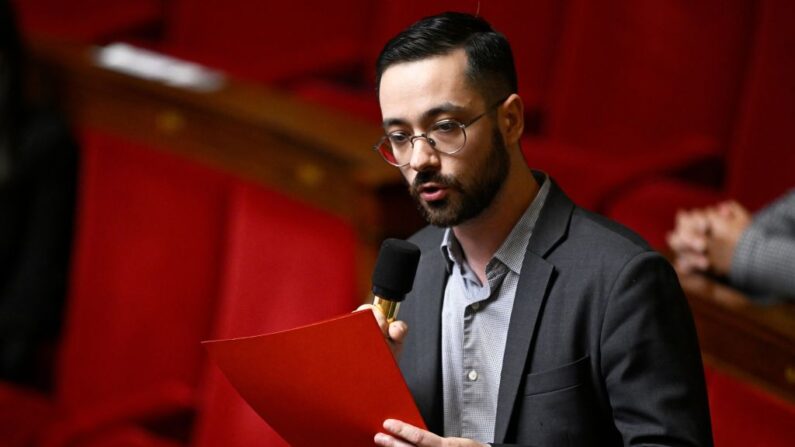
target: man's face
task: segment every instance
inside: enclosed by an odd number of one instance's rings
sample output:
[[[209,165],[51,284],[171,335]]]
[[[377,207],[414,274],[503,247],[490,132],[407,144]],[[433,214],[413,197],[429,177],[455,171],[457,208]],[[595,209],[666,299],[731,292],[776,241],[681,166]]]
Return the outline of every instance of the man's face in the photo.
[[[481,214],[492,202],[508,174],[509,158],[502,136],[489,114],[466,128],[467,141],[464,147],[454,154],[443,154],[433,150],[425,139],[415,139],[411,162],[401,169],[419,209],[430,224],[443,227],[459,225]],[[386,132],[401,131],[417,135],[424,133],[437,121],[451,119],[466,123],[486,110],[490,105],[468,83],[465,76],[467,57],[462,49],[449,54],[391,66],[382,75],[379,91],[379,98]]]

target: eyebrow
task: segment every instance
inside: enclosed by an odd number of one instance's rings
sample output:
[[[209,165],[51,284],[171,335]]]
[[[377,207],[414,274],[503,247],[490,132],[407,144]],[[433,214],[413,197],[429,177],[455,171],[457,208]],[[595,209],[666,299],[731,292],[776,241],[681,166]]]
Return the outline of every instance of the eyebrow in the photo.
[[[425,111],[420,117],[421,121],[425,121],[431,118],[444,113],[461,112],[466,111],[466,108],[449,102],[446,102]],[[409,123],[405,119],[399,118],[388,118],[383,121],[383,127],[386,128],[396,125],[406,125]]]

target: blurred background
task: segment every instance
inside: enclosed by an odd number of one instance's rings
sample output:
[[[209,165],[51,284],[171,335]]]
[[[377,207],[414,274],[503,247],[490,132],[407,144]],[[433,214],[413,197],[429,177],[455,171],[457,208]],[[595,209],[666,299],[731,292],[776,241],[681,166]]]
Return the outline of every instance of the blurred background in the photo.
[[[735,198],[753,213],[795,186],[795,3],[788,0],[358,0],[281,2],[246,0],[0,0],[0,441],[0,446],[222,446],[285,445],[245,404],[205,356],[199,341],[282,330],[349,312],[366,299],[376,250],[385,237],[407,237],[422,225],[399,175],[370,149],[382,133],[373,82],[375,58],[387,39],[421,17],[447,10],[480,14],[507,36],[513,47],[526,114],[526,134],[521,145],[530,166],[548,172],[578,204],[628,225],[667,255],[666,235],[674,226],[676,212]],[[762,305],[714,275],[682,274],[680,278],[695,316],[705,361],[716,446],[795,446],[795,309],[790,301]]]

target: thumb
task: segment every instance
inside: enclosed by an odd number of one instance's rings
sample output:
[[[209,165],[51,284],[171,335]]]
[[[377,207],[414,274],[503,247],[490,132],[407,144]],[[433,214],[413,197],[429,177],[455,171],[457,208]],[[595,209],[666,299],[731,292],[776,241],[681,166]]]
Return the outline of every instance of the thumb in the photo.
[[[401,344],[405,338],[408,332],[408,327],[406,323],[399,320],[395,321],[389,325],[388,332],[389,337],[392,341],[396,343]]]

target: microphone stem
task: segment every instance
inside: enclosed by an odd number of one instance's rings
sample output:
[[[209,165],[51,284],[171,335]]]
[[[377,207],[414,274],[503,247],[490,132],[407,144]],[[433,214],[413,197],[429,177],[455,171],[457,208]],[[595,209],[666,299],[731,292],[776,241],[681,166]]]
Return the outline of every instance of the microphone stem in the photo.
[[[394,322],[397,318],[398,311],[400,306],[400,302],[388,300],[377,296],[374,297],[373,305],[378,308],[385,317],[388,323]]]

